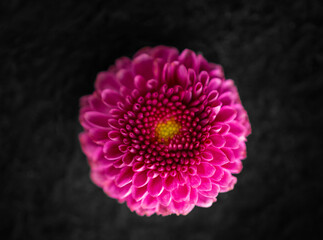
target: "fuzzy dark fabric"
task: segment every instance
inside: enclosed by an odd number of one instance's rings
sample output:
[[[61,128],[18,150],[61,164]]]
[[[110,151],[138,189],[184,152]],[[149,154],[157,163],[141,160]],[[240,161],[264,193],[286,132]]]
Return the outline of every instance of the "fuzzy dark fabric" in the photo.
[[[79,1],[44,1],[2,0],[0,10],[0,37],[1,75],[0,88],[1,164],[0,183],[1,233],[2,239],[174,239],[292,239],[298,237],[319,239],[323,217],[322,196],[322,122],[323,61],[322,6],[319,0],[307,1],[248,1],[247,5],[238,1],[169,1]],[[78,134],[81,130],[78,120],[79,97],[92,93],[94,81],[97,73],[108,68],[116,58],[126,55],[130,57],[142,46],[154,46],[160,44],[175,46],[181,50],[189,48],[202,53],[208,60],[222,65],[228,78],[234,79],[238,87],[242,101],[249,114],[253,132],[248,139],[248,156],[244,163],[244,168],[233,191],[219,195],[217,203],[207,209],[197,207],[188,216],[150,217],[141,217],[129,211],[127,207],[108,197],[89,180],[89,166],[79,146]]]

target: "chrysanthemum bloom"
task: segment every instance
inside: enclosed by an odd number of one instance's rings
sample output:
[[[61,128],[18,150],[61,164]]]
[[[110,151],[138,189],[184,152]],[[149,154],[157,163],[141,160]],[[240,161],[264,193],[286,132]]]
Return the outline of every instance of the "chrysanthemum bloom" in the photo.
[[[126,202],[131,211],[135,211],[137,214],[150,216],[155,213],[160,215],[179,214],[187,215],[195,206],[210,207],[219,193],[232,190],[237,180],[232,174],[238,174],[242,168],[241,160],[246,157],[246,136],[250,134],[251,130],[247,114],[242,105],[236,88],[232,80],[226,80],[221,65],[207,62],[203,56],[187,49],[180,53],[174,48],[163,46],[152,48],[145,48],[138,51],[132,59],[124,57],[117,60],[115,65],[97,75],[94,93],[81,98],[80,123],[85,128],[79,137],[83,151],[87,157],[91,170],[91,178],[96,185],[102,188],[107,195],[121,202]]]

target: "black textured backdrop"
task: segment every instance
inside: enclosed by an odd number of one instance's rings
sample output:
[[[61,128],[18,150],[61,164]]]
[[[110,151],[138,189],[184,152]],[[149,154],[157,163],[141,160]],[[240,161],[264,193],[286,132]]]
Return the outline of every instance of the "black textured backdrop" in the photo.
[[[0,4],[0,76],[1,170],[0,179],[1,209],[0,226],[2,239],[183,239],[290,239],[301,236],[309,239],[321,232],[323,213],[321,192],[322,156],[322,96],[323,91],[322,66],[323,60],[322,7],[319,0],[305,1],[245,1],[214,1],[208,0],[170,1],[99,1],[46,1],[2,0]],[[121,56],[132,56],[137,49],[147,45],[154,46],[159,44],[171,45],[180,49],[189,48],[203,53],[208,60],[222,64],[227,77],[236,81],[243,103],[249,114],[253,132],[248,141],[248,155],[234,191],[219,195],[218,202],[208,209],[196,208],[187,216],[151,217],[140,217],[129,211],[127,207],[108,197],[90,181],[88,176],[89,168],[79,146],[77,136],[81,129],[78,120],[78,101],[81,96],[92,92],[96,73],[105,69]]]

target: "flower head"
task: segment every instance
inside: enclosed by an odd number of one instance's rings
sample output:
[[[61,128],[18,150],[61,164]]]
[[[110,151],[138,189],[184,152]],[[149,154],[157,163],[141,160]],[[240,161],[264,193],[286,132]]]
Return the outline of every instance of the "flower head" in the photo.
[[[82,149],[87,157],[91,170],[91,178],[95,184],[102,188],[107,195],[127,204],[130,209],[140,215],[151,215],[188,214],[195,206],[210,207],[219,193],[231,190],[236,182],[236,177],[232,175],[240,172],[242,168],[241,160],[246,157],[246,137],[250,134],[251,130],[247,114],[241,103],[234,81],[225,79],[223,71],[220,65],[207,62],[203,56],[187,49],[180,53],[174,48],[163,46],[138,50],[133,59],[124,57],[117,60],[115,65],[97,75],[94,94],[81,97],[80,122],[84,130],[79,136]]]

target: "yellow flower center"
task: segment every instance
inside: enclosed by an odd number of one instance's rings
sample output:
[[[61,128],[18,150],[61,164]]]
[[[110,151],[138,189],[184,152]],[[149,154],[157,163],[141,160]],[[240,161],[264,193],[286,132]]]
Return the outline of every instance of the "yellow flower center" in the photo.
[[[159,141],[168,141],[169,139],[174,137],[180,130],[181,126],[174,120],[171,119],[163,122],[159,122],[157,125],[155,130],[156,130],[157,137]]]

